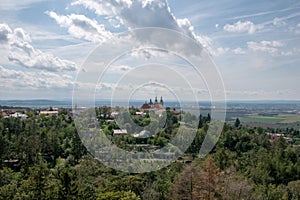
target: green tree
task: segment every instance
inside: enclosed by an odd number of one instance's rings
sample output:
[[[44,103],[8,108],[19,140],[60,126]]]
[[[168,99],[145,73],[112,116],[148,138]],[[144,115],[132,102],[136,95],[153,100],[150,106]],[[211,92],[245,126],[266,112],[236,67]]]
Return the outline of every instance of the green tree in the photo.
[[[237,129],[239,127],[241,123],[239,119],[240,118],[236,118],[234,125]]]
[[[60,195],[60,199],[68,199],[66,200],[73,199],[77,199],[78,191],[78,184],[76,180],[76,176],[75,172],[66,167],[59,173],[59,178],[61,182]]]
[[[39,163],[30,168],[29,173],[29,177],[28,182],[30,185],[30,187],[35,198],[38,199],[46,199],[46,187],[49,176],[50,171],[49,171],[45,162],[40,158],[39,159]]]
[[[98,198],[96,199],[99,200],[140,200],[140,196],[139,198],[134,192],[130,191],[118,191],[116,192],[110,192],[100,193]]]
[[[289,182],[287,188],[289,195],[289,199],[293,200],[297,200],[300,199],[300,180],[296,180],[298,181],[293,181]]]

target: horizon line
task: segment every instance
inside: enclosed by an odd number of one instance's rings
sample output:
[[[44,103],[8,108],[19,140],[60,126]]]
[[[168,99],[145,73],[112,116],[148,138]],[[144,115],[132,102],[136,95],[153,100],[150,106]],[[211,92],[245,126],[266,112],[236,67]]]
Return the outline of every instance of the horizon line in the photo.
[[[65,98],[61,99],[57,99],[35,98],[31,98],[33,99],[27,98],[23,98],[25,99],[0,99],[0,101],[74,101],[71,99]],[[300,101],[300,99],[226,99],[225,102],[234,102],[253,101],[283,101],[281,102],[288,101]],[[111,101],[111,99],[98,99],[95,101]],[[200,102],[211,102],[213,101],[205,100],[201,100],[201,99],[197,101]],[[132,99],[132,101],[146,101],[143,99]],[[181,100],[184,102],[192,102],[192,100]],[[129,100],[121,99],[117,101],[121,101],[125,102]],[[223,101],[221,100],[215,100],[214,102]],[[176,102],[176,99],[170,99],[169,100],[173,101],[175,100]],[[85,99],[80,99],[80,101],[85,101]]]

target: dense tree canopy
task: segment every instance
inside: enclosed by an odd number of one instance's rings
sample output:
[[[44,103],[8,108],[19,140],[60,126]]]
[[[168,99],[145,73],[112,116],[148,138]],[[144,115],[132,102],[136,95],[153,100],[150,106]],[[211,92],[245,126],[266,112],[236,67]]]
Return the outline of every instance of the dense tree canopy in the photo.
[[[210,154],[204,158],[198,158],[198,153],[210,122],[210,114],[206,117],[199,116],[197,135],[186,153],[169,166],[158,171],[141,174],[133,174],[121,172],[108,168],[92,157],[84,147],[76,131],[75,125],[71,118],[67,116],[67,111],[63,110],[58,116],[37,115],[32,110],[29,118],[25,120],[17,118],[5,118],[0,116],[0,199],[121,199],[125,200],[152,199],[279,199],[291,199],[295,200],[300,198],[300,149],[296,142],[287,142],[283,137],[273,140],[265,133],[271,130],[242,126],[237,122],[232,125],[226,124],[217,144]],[[97,110],[98,121],[106,135],[122,148],[130,149],[132,144],[139,144],[148,145],[159,148],[165,146],[176,133],[180,119],[169,110],[166,114],[167,120],[162,129],[156,132],[158,130],[148,129],[154,132],[155,136],[145,140],[137,139],[128,135],[123,137],[112,137],[113,129],[117,128],[116,123],[108,123],[110,117],[110,108],[104,107]],[[134,116],[133,119],[142,126],[149,124],[149,114],[145,116]],[[287,128],[286,133],[299,137],[299,132]],[[197,118],[189,114],[186,118]]]

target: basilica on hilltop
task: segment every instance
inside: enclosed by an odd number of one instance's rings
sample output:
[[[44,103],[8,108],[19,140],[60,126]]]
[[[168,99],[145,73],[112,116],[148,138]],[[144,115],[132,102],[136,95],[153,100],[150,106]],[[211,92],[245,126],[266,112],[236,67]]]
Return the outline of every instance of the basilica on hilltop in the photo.
[[[156,96],[155,98],[155,99],[154,103],[151,98],[148,104],[147,100],[141,107],[141,110],[159,110],[164,108],[164,102],[162,96],[159,102]]]

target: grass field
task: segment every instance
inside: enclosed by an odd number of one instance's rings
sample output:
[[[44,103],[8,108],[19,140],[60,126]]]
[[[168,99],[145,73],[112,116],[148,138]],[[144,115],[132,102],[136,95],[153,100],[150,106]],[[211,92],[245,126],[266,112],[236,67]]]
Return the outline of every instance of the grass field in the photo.
[[[300,115],[286,115],[287,116],[284,115],[282,116],[285,116],[285,120],[284,120],[280,123],[293,123],[300,122]]]
[[[240,118],[240,121],[243,123],[259,123],[274,124],[278,124],[278,123],[282,124],[291,123],[295,123],[299,122],[300,124],[300,115],[290,114],[281,114],[274,116],[263,116],[256,114],[252,114],[250,115],[246,115]]]

